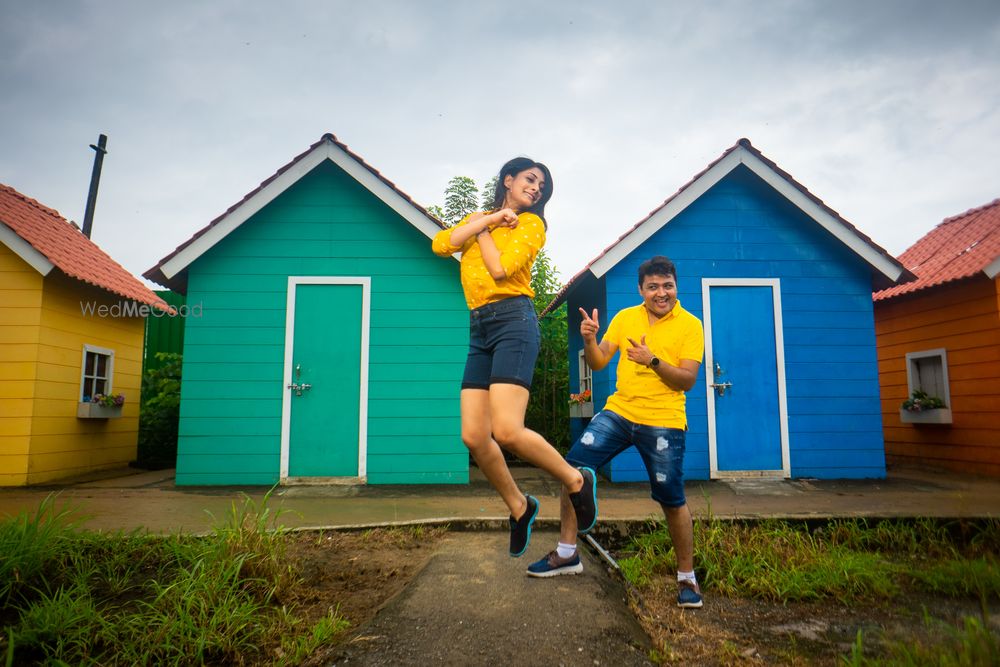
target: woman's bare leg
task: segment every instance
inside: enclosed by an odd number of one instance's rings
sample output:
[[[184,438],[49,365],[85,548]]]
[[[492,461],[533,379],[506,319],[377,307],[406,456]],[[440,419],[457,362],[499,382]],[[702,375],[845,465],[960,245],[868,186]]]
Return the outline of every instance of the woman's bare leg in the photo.
[[[500,444],[520,458],[546,471],[563,484],[569,492],[574,493],[580,490],[583,484],[583,477],[577,469],[568,464],[559,452],[539,434],[524,426],[524,420],[530,392],[520,385],[496,383],[491,385],[488,394],[489,414],[493,435]]]
[[[462,389],[460,396],[462,435],[462,440],[487,479],[498,492],[509,509],[511,515],[519,519],[527,508],[527,501],[514,480],[507,465],[502,451],[492,436],[490,412],[490,391],[478,389]]]

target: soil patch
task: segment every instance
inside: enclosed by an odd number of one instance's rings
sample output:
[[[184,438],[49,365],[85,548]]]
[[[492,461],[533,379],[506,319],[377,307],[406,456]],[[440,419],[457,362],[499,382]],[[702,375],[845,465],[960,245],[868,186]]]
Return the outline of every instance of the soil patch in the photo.
[[[372,619],[386,602],[400,593],[429,560],[441,538],[448,533],[443,527],[388,528],[382,528],[357,531],[300,531],[289,534],[287,554],[301,580],[294,590],[292,600],[298,607],[297,613],[309,626],[333,610],[350,622],[350,628],[338,638],[343,641]],[[303,665],[326,665],[325,656],[333,647],[326,647],[314,653]]]
[[[775,603],[756,600],[724,598],[706,591],[704,608],[696,610],[683,610],[676,607],[674,600],[676,585],[672,579],[659,577],[651,589],[664,591],[662,595],[633,592],[631,605],[656,646],[659,660],[667,663],[711,666],[741,664],[836,665],[842,657],[849,657],[860,631],[863,637],[864,655],[869,658],[884,652],[886,643],[909,642],[939,643],[948,641],[950,632],[962,628],[964,616],[983,617],[980,601],[924,596],[911,596],[898,599],[889,604],[848,606],[836,601]],[[1000,606],[994,605],[991,624],[995,633],[1000,633]]]

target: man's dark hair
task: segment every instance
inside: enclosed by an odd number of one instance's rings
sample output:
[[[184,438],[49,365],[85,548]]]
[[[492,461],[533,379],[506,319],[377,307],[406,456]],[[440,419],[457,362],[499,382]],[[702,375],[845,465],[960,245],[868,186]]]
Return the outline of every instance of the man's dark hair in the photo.
[[[664,256],[655,256],[641,263],[638,269],[638,284],[641,289],[645,277],[651,275],[657,275],[670,276],[677,280],[676,268],[673,262],[668,258]]]

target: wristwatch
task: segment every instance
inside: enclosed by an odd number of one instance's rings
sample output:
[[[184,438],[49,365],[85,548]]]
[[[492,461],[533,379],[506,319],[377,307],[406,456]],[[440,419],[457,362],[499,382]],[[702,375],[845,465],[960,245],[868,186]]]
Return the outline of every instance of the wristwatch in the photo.
[[[653,369],[657,368],[660,363],[660,359],[654,356],[653,356],[649,364],[649,367]]]

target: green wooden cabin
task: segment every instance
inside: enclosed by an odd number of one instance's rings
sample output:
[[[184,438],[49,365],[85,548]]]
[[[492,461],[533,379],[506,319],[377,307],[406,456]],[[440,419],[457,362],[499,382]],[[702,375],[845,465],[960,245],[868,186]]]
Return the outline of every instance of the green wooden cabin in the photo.
[[[377,484],[467,483],[469,456],[460,439],[459,388],[467,346],[468,312],[461,292],[458,261],[441,259],[431,253],[430,240],[442,224],[332,135],[327,134],[143,275],[186,296],[184,353],[176,479],[177,485],[260,485],[349,481]]]

